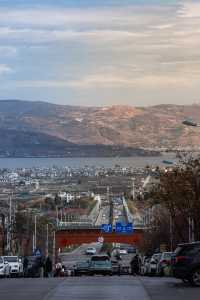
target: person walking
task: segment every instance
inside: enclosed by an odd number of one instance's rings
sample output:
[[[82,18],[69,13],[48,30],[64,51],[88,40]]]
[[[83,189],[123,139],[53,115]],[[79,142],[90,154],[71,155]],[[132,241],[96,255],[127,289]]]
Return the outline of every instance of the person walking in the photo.
[[[28,265],[29,261],[27,257],[25,255],[23,262],[23,273],[24,277],[27,277],[28,275]]]
[[[52,262],[49,256],[46,258],[45,265],[45,269],[44,267],[45,271],[45,277],[49,277],[47,278],[51,277],[52,273]]]
[[[131,263],[131,271],[132,275],[137,275],[139,274],[140,266],[140,262],[138,254],[136,254],[132,259],[130,265]]]

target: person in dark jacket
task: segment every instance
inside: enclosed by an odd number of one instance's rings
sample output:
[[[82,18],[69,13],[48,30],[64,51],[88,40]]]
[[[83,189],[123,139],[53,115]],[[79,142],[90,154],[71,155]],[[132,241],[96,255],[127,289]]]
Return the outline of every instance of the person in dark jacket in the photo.
[[[28,265],[29,261],[27,257],[24,257],[23,264],[23,269],[24,277],[27,277],[28,269]]]
[[[47,256],[45,263],[44,270],[45,268],[45,277],[51,277],[52,273],[52,262],[50,258],[48,257]]]
[[[132,258],[131,263],[131,271],[132,275],[137,275],[139,274],[140,266],[140,262],[138,254],[137,254]]]

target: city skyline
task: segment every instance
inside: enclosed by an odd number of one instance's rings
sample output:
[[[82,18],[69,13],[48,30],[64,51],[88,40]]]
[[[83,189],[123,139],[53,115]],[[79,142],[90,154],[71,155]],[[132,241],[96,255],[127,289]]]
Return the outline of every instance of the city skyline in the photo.
[[[12,0],[0,2],[0,99],[7,99],[38,100],[69,105],[89,105],[94,106],[124,104],[136,106],[145,106],[165,103],[182,104],[191,104],[199,101],[200,59],[199,49],[200,43],[199,35],[200,15],[200,3],[194,0],[190,1],[128,0],[122,1],[115,0],[104,1],[78,0],[68,1],[60,0],[56,1],[48,0],[44,4],[40,1],[29,1]]]

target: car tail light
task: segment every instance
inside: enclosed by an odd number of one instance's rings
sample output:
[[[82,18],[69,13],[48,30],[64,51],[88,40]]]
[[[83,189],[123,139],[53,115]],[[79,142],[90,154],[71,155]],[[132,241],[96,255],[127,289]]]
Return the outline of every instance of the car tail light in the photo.
[[[171,262],[167,260],[163,260],[162,259],[161,264],[169,265],[170,263]]]
[[[186,260],[186,257],[184,256],[177,256],[176,259],[176,263]]]

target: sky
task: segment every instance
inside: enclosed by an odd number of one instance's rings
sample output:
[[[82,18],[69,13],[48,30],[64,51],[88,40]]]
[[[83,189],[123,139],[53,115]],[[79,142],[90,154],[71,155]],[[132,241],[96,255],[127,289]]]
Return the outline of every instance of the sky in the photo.
[[[57,0],[0,0],[0,99],[18,99],[36,101],[46,101],[60,104],[90,106],[124,105],[143,106],[162,104],[191,104],[200,102],[200,1],[193,0]]]

